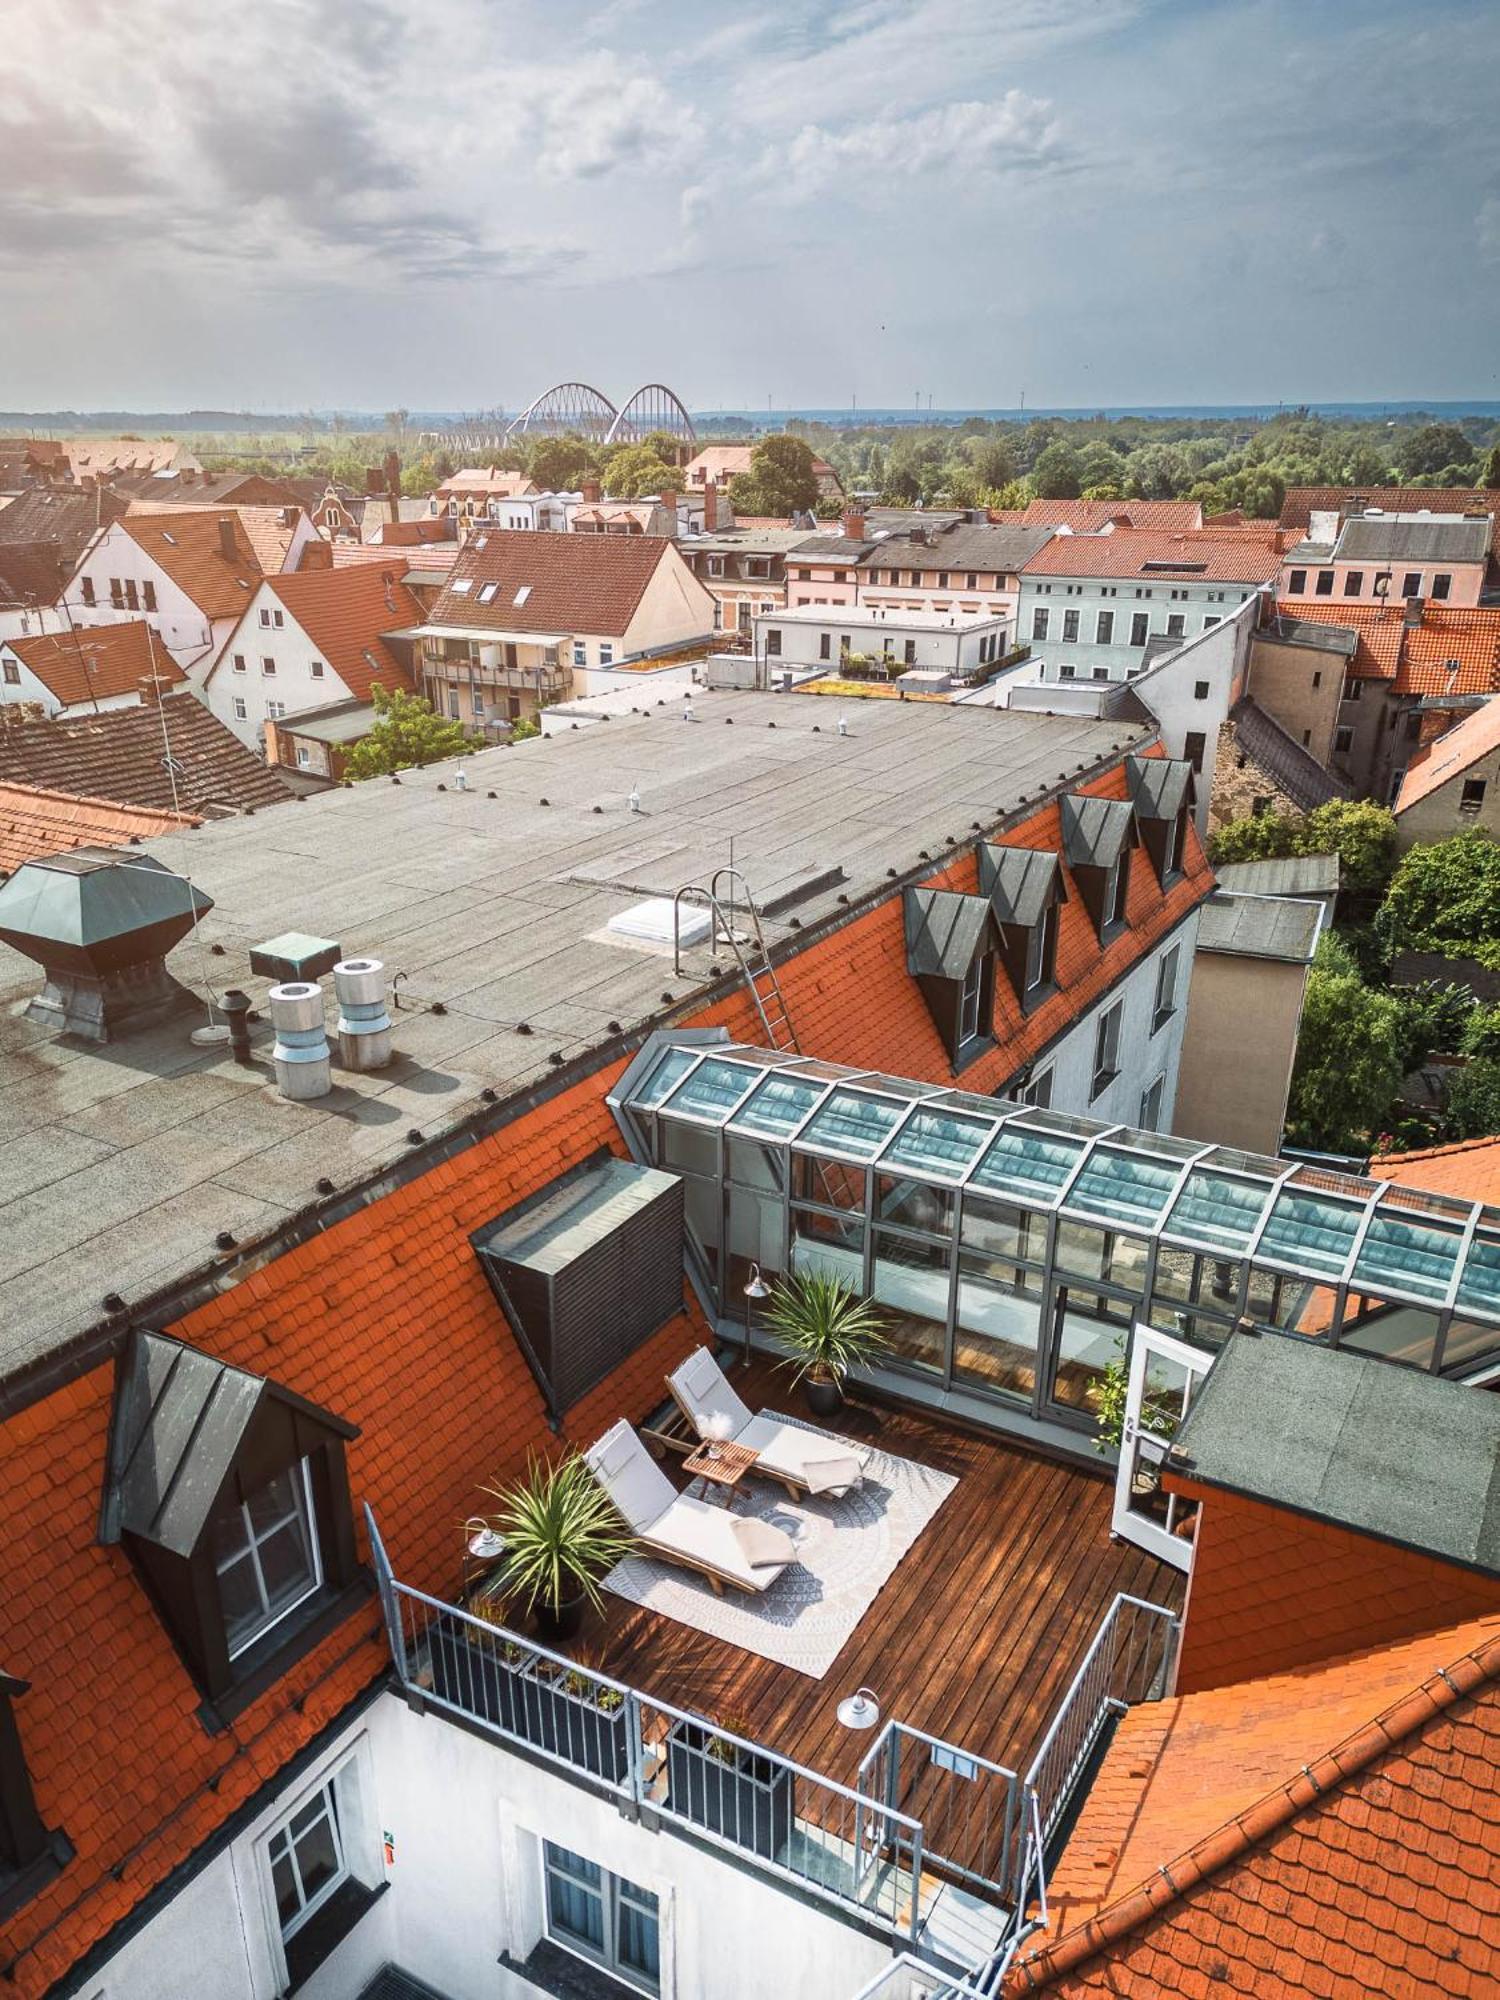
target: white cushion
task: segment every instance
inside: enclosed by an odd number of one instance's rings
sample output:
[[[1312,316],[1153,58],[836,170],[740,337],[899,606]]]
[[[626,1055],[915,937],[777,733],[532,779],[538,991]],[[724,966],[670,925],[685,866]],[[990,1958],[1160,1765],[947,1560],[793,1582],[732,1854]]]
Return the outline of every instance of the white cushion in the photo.
[[[706,1421],[713,1416],[729,1417],[733,1427],[728,1435],[735,1440],[751,1419],[751,1413],[732,1388],[715,1358],[706,1348],[700,1346],[667,1378],[701,1437],[710,1436]]]
[[[736,1517],[727,1509],[687,1496],[679,1496],[643,1537],[646,1546],[682,1554],[757,1592],[768,1588],[795,1557],[795,1548],[788,1537],[789,1556],[780,1565],[752,1565],[736,1534]]]
[[[868,1454],[842,1440],[782,1422],[764,1412],[757,1414],[735,1441],[756,1452],[758,1466],[771,1473],[783,1472],[795,1480],[814,1486],[810,1467],[835,1460],[849,1461],[843,1480],[830,1484],[817,1484],[817,1490],[838,1494],[860,1483]]]
[[[629,1423],[621,1419],[586,1452],[585,1459],[617,1509],[634,1532],[641,1533],[674,1504],[675,1492],[664,1472],[654,1462]]]

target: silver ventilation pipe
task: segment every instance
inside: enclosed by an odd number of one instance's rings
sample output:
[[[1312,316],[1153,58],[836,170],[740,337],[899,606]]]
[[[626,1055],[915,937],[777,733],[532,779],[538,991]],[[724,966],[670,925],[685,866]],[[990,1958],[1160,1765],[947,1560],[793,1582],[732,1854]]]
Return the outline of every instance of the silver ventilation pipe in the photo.
[[[330,1052],[325,1029],[322,985],[311,981],[291,981],[271,987],[268,997],[276,1037],[271,1056],[280,1093],[292,1101],[307,1101],[328,1094],[332,1087]]]
[[[390,1062],[392,1023],[387,1009],[383,962],[366,957],[339,961],[332,970],[340,1011],[337,1025],[341,1066],[354,1071],[374,1071],[385,1067]]]

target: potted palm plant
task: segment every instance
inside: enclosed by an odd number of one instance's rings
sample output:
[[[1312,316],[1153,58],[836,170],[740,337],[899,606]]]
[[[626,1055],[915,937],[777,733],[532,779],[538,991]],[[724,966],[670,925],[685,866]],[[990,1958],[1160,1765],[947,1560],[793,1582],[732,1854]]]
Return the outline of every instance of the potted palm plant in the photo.
[[[598,1582],[633,1549],[634,1540],[582,1457],[575,1453],[554,1463],[531,1459],[525,1476],[505,1487],[485,1488],[499,1504],[490,1521],[506,1544],[506,1563],[497,1585],[507,1598],[520,1600],[532,1615],[539,1635],[547,1642],[559,1642],[576,1634],[585,1608],[604,1609]]]
[[[846,1279],[813,1269],[793,1273],[777,1282],[766,1310],[765,1323],[787,1351],[787,1365],[794,1369],[794,1381],[801,1382],[808,1407],[815,1416],[835,1416],[842,1405],[842,1383],[850,1368],[868,1362],[889,1346],[875,1302],[863,1298]]]

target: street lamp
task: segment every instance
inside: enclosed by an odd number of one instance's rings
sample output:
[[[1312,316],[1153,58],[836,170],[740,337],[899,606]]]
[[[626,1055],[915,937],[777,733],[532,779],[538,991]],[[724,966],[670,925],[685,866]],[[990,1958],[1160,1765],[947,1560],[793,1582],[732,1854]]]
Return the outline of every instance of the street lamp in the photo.
[[[747,1367],[751,1359],[751,1332],[753,1315],[756,1305],[771,1296],[770,1289],[764,1282],[758,1263],[752,1262],[750,1279],[743,1288],[743,1295],[746,1301],[745,1310],[744,1360]]]

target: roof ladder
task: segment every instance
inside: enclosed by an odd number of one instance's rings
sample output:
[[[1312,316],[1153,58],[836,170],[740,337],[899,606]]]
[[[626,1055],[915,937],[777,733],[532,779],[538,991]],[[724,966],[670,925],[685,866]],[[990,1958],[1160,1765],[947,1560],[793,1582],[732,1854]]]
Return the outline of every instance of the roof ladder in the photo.
[[[734,955],[760,1019],[767,1043],[772,1049],[800,1054],[801,1048],[769,953],[758,909],[743,874],[735,867],[722,867],[716,871],[708,888],[690,884],[678,890],[673,899],[674,971],[684,977],[681,952],[680,911],[684,903],[709,910],[711,955],[717,959],[721,943],[727,943]],[[738,920],[742,914],[746,925],[742,932]]]

